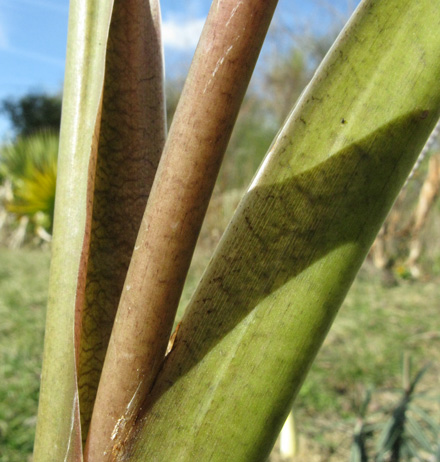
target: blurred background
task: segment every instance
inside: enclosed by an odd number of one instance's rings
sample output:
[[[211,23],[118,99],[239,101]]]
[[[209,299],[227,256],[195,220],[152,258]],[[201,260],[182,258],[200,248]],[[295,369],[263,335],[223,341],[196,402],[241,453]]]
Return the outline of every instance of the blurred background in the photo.
[[[272,461],[356,461],[402,460],[440,461],[440,399],[440,212],[437,200],[440,186],[440,149],[438,138],[434,136],[386,221],[303,387],[294,409],[294,445],[287,449],[278,443],[271,457]],[[31,461],[39,390],[56,179],[56,170],[68,17],[68,0],[0,0],[0,237],[0,462]],[[253,176],[277,131],[337,35],[359,1],[339,0],[281,0],[258,63],[229,145],[197,247],[179,311],[183,310],[240,198]],[[168,123],[171,123],[189,65],[211,2],[207,0],[162,1]],[[392,451],[400,444],[399,459]]]

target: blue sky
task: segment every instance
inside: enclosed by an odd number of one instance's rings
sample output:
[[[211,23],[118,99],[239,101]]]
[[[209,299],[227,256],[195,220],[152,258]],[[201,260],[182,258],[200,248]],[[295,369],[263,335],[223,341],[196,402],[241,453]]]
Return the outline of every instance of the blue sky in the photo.
[[[31,91],[43,91],[51,93],[61,91],[64,77],[64,66],[67,32],[68,10],[69,0],[0,0],[0,100],[9,97],[19,97]],[[211,3],[209,0],[164,0],[161,3],[163,22],[163,31],[167,74],[176,73],[189,62]],[[277,12],[278,21],[289,21],[291,26],[318,29],[327,27],[330,17],[342,21],[355,6],[358,0],[309,0],[305,2],[301,0],[280,0]],[[4,116],[0,114],[0,140],[4,139],[10,129]]]

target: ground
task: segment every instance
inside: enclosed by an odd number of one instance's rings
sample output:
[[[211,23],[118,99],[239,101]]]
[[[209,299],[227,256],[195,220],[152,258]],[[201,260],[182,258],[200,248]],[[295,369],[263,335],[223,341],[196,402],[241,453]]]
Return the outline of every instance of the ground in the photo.
[[[416,372],[429,361],[430,365],[418,388],[436,399],[438,407],[440,372],[440,317],[438,311],[440,296],[440,279],[427,277],[420,281],[400,280],[392,287],[386,287],[379,273],[367,263],[360,272],[322,348],[294,406],[300,452],[295,461],[319,462],[348,460],[353,431],[360,405],[368,389],[372,390],[373,397],[367,416],[376,421],[385,420],[398,399],[402,380],[402,358],[406,352],[412,359],[412,371]],[[39,377],[41,368],[45,309],[47,298],[47,285],[50,255],[48,251],[26,250],[11,251],[0,248],[0,462],[21,462],[30,460],[37,412]],[[200,253],[189,280],[185,301],[200,275],[204,259]],[[439,410],[425,399],[421,404],[429,412]],[[271,462],[277,462],[281,459],[274,455]],[[433,416],[438,419],[440,412]]]

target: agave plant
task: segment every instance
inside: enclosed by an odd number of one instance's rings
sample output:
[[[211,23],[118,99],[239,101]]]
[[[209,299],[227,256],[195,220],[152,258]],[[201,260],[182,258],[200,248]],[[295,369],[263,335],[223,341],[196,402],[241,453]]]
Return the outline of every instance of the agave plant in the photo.
[[[403,389],[399,391],[400,397],[395,405],[389,411],[390,417],[384,422],[367,413],[372,394],[368,392],[360,410],[359,419],[356,425],[349,461],[354,462],[395,462],[416,460],[430,462],[438,462],[440,453],[440,423],[431,410],[426,408],[427,403],[440,401],[438,395],[431,396],[425,392],[416,393],[416,389],[429,366],[422,367],[415,375],[413,379],[410,378],[410,361],[407,355],[404,359],[403,375]],[[420,403],[421,399],[425,401],[424,405]],[[375,446],[371,443],[375,439]],[[371,420],[377,420],[373,424]]]
[[[48,314],[34,461],[244,461],[265,461],[316,354],[352,282],[406,177],[440,116],[440,18],[440,0],[364,0],[331,49],[284,124],[239,205],[194,294],[176,331],[171,335],[181,291],[225,148],[276,4],[276,0],[214,0],[167,138],[165,132],[159,2],[155,0],[75,0],[71,2]]]

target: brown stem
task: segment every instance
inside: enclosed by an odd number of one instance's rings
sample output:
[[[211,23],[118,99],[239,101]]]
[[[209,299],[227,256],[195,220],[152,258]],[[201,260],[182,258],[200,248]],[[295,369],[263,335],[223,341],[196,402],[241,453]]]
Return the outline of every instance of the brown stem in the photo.
[[[120,297],[139,228],[165,141],[165,109],[164,105],[162,49],[157,29],[159,19],[144,0],[116,0],[113,9],[106,55],[106,69],[101,112],[97,122],[96,157],[96,166],[92,165],[88,192],[91,218],[89,239],[85,239],[78,287],[76,339],[78,371],[78,385],[83,439],[87,435],[100,375]]]
[[[176,112],[141,226],[122,295],[101,378],[86,451],[89,461],[103,460],[115,451],[127,425],[137,412],[141,402],[150,389],[163,360],[183,285],[204,215],[235,120],[276,5],[277,0],[217,0],[213,3]]]

